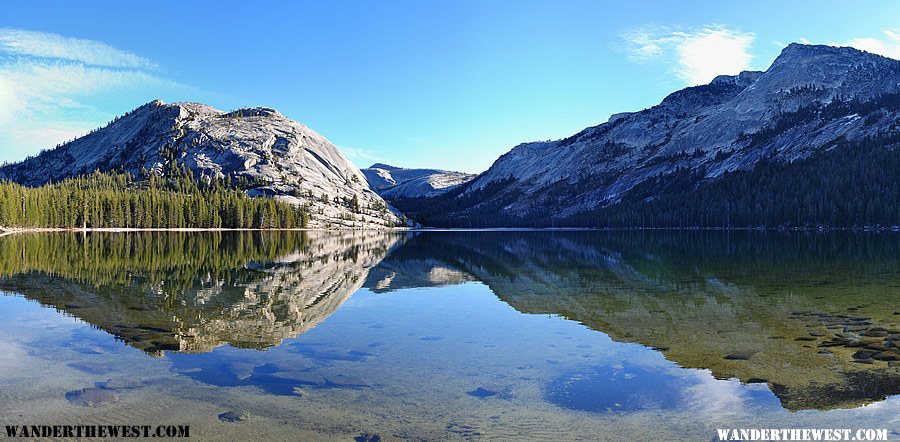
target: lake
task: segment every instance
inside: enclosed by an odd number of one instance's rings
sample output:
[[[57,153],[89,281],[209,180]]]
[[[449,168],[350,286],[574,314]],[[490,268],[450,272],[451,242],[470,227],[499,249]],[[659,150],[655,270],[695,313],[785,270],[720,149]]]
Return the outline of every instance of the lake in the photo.
[[[900,240],[898,233],[817,234],[746,232],[437,231],[403,232],[62,233],[0,236],[0,413],[5,425],[190,425],[193,438],[291,440],[445,440],[712,440],[718,428],[886,428],[892,439],[900,437]]]

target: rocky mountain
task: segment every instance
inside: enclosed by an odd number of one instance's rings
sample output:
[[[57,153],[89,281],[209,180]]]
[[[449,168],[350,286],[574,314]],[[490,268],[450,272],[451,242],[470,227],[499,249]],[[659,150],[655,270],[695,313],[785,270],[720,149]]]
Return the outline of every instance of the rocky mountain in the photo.
[[[268,196],[309,207],[312,227],[382,227],[397,224],[398,218],[386,202],[368,187],[365,177],[332,143],[311,129],[269,108],[252,108],[223,112],[206,105],[194,103],[168,104],[157,100],[140,107],[87,135],[20,162],[0,168],[0,178],[34,186],[96,171],[127,171],[136,176],[144,172],[164,174],[170,161],[186,166],[200,179],[226,178],[245,187],[251,196]]]
[[[370,185],[377,193],[389,201],[400,199],[438,196],[474,178],[475,174],[434,169],[411,169],[392,166],[380,163],[376,163],[368,168],[362,170]]]
[[[900,143],[900,61],[845,47],[789,44],[766,71],[718,77],[708,84],[675,91],[656,106],[637,112],[615,114],[606,122],[561,140],[525,143],[515,147],[475,179],[437,197],[396,204],[422,224],[440,226],[705,226],[827,224],[846,225],[900,223],[900,216],[890,208],[900,195],[892,171],[899,159],[895,149]]]

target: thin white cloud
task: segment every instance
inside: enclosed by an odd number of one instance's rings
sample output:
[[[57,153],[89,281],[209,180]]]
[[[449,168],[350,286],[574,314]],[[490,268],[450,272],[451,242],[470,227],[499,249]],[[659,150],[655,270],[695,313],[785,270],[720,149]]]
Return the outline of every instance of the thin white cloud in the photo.
[[[367,167],[370,165],[368,164],[361,165],[360,163],[383,162],[387,161],[376,152],[366,149],[350,147],[340,147],[339,150],[358,166],[363,167]]]
[[[671,72],[688,85],[706,84],[716,76],[724,74],[733,75],[749,68],[753,57],[750,48],[755,38],[755,34],[735,31],[723,26],[709,26],[697,29],[682,29],[659,26],[647,26],[629,31],[624,36],[626,44],[625,50],[629,60],[641,63],[661,63],[670,65]]]
[[[19,59],[10,62],[0,63],[0,103],[16,109],[16,115],[27,116],[74,109],[89,110],[93,107],[85,99],[103,93],[111,93],[137,86],[145,88],[176,87],[177,83],[162,79],[150,73],[137,70],[111,69],[56,60]]]
[[[887,57],[900,60],[900,30],[887,30],[882,30],[884,38],[873,38],[869,37],[855,38],[851,39],[847,44],[849,46]]]
[[[14,96],[15,90],[12,82],[1,74],[0,75],[0,125],[4,121],[8,120],[13,110],[10,104],[14,103]]]
[[[64,121],[51,123],[39,128],[25,128],[12,133],[5,138],[15,145],[32,146],[42,149],[47,149],[55,147],[57,145],[74,139],[85,134],[97,126],[91,122]]]
[[[103,124],[134,106],[171,93],[181,93],[191,89],[160,76],[157,65],[145,58],[113,47],[105,43],[45,33],[4,28],[0,30],[0,160],[13,161],[71,139]]]
[[[8,28],[0,28],[0,52],[7,54],[72,61],[92,65],[127,68],[154,69],[158,66],[149,60],[129,52],[117,49],[105,43],[89,40],[66,37],[55,34]]]

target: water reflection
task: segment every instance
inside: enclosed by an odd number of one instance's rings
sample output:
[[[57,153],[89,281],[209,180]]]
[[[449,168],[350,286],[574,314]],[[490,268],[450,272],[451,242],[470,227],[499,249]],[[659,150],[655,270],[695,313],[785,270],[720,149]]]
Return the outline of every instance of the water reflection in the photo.
[[[275,395],[294,395],[305,388],[369,389],[373,382],[345,373],[322,374],[320,368],[347,362],[364,362],[377,353],[378,342],[335,350],[335,344],[317,346],[308,342],[289,342],[263,357],[238,350],[271,348],[308,331],[334,313],[361,286],[380,296],[411,288],[454,286],[477,280],[520,313],[561,315],[620,341],[655,349],[682,367],[709,370],[717,379],[735,378],[749,386],[742,393],[773,392],[787,410],[852,408],[900,393],[899,357],[900,239],[891,235],[796,235],[756,233],[462,232],[430,232],[418,234],[359,233],[281,233],[66,235],[31,235],[3,237],[0,290],[18,293],[83,320],[154,356],[171,350],[172,370],[199,381],[220,387],[255,386]],[[699,394],[711,395],[705,378],[626,360],[619,364],[583,364],[570,367],[548,381],[543,398],[565,408],[600,412],[668,409],[689,406]],[[481,385],[464,391],[479,399],[514,398],[510,385]],[[436,333],[415,337],[418,346],[444,339]],[[593,357],[589,350],[566,355],[573,360]],[[367,325],[373,333],[387,326],[381,322]],[[480,362],[488,367],[496,355],[486,355]],[[387,335],[387,339],[402,340],[402,335]],[[508,339],[535,339],[525,335]]]
[[[0,290],[18,293],[89,323],[148,353],[159,356],[164,351],[192,353],[206,352],[225,343],[238,348],[262,349],[278,345],[285,338],[296,336],[313,327],[330,315],[364,282],[368,269],[378,263],[401,238],[397,236],[358,232],[335,235],[310,235],[300,232],[237,233],[133,233],[110,235],[81,235],[71,234],[19,235],[2,238],[3,256]]]
[[[428,275],[436,268],[446,268],[486,283],[497,296],[522,312],[558,314],[605,333],[619,341],[634,342],[663,351],[666,357],[685,367],[708,368],[719,379],[735,377],[746,383],[767,383],[789,410],[853,407],[900,393],[898,309],[900,298],[900,239],[892,235],[794,235],[757,233],[671,232],[559,232],[553,233],[473,232],[420,235],[378,266],[414,269],[415,274]],[[369,280],[368,284],[389,290],[390,282]],[[427,261],[411,250],[430,251]]]

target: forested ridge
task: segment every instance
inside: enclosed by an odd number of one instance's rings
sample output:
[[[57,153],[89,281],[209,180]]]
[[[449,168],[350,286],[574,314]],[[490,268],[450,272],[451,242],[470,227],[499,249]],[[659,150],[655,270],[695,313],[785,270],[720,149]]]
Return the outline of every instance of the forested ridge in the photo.
[[[477,178],[432,198],[387,196],[392,205],[423,225],[445,227],[738,228],[799,229],[900,229],[900,189],[897,178],[900,168],[900,62],[849,48],[792,44],[786,47],[766,71],[718,77],[710,83],[673,92],[654,107],[613,115],[608,121],[563,139],[521,143],[502,156]]]
[[[679,169],[673,174],[657,176],[630,190],[618,202],[561,219],[551,219],[552,210],[527,218],[501,215],[496,206],[472,205],[472,199],[486,200],[510,183],[499,182],[467,195],[462,187],[433,200],[421,199],[393,200],[392,204],[424,225],[444,227],[577,227],[600,228],[853,228],[876,227],[889,228],[900,225],[900,158],[900,133],[891,132],[857,141],[836,140],[832,149],[804,159],[786,162],[769,156],[749,170],[736,170],[712,179],[705,179],[706,169]],[[508,203],[528,195],[512,194],[494,204]],[[455,209],[474,206],[464,212],[453,213]]]
[[[0,227],[9,228],[249,228],[262,229],[306,227],[309,217],[306,209],[268,198],[249,198],[239,182],[232,182],[231,178],[197,180],[187,168],[171,160],[163,174],[144,171],[137,178],[128,173],[95,173],[37,187],[29,187],[10,182],[0,182]]]
[[[835,228],[892,227],[900,224],[900,153],[895,148],[900,140],[900,134],[891,134],[852,142],[840,141],[834,149],[806,159],[790,162],[764,159],[751,170],[727,173],[713,180],[700,181],[704,172],[683,170],[671,176],[654,179],[634,189],[618,204],[570,218],[568,222],[573,225],[598,225],[602,227],[704,227]]]

